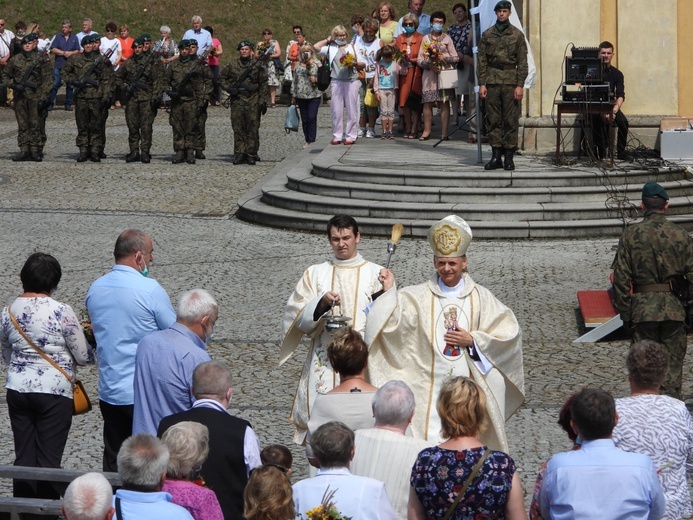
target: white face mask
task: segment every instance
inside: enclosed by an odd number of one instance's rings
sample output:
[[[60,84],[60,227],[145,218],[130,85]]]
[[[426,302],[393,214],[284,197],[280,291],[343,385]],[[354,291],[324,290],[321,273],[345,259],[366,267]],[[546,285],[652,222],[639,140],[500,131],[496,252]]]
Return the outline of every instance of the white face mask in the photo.
[[[302,60],[307,61],[312,58],[312,53],[310,52],[303,52],[305,53],[301,53],[301,56]]]

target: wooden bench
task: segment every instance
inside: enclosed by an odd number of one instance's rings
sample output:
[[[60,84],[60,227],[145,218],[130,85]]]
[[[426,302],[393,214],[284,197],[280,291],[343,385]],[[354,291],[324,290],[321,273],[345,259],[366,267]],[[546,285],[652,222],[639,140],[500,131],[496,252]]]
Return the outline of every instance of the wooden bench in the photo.
[[[64,489],[73,480],[89,471],[71,470],[56,468],[40,468],[3,465],[0,469],[0,478],[9,479],[16,479],[37,480],[63,484],[60,488]],[[26,513],[41,515],[60,515],[62,500],[58,499],[54,500],[47,499],[12,497],[0,497],[0,512],[9,512],[12,520],[20,520],[21,514]],[[115,473],[104,472],[102,473],[113,486],[121,486],[121,481],[119,475]]]

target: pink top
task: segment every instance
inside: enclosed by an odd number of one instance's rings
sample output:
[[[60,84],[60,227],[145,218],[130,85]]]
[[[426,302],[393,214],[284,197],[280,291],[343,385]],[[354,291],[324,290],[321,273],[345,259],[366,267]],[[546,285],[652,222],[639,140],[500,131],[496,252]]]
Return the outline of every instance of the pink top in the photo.
[[[208,65],[211,66],[217,66],[219,65],[219,61],[220,57],[215,54],[210,53],[208,57]],[[216,38],[212,38],[212,44],[213,48],[217,48],[221,45],[220,41]]]
[[[185,508],[192,516],[196,520],[224,520],[223,514],[217,498],[215,494],[212,490],[189,481],[167,479],[164,483],[162,491],[172,494],[172,502]]]

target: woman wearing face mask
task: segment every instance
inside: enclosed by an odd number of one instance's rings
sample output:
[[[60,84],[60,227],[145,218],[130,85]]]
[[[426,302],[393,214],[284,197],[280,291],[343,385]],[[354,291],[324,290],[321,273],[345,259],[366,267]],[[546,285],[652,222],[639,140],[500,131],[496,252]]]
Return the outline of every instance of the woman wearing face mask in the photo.
[[[404,32],[397,37],[395,45],[404,57],[402,65],[406,70],[406,76],[399,77],[399,101],[398,105],[404,116],[405,128],[404,139],[416,139],[418,135],[418,130],[422,105],[422,70],[417,61],[423,37],[417,30],[419,23],[418,18],[415,14],[407,13],[402,20]]]
[[[455,68],[459,59],[452,40],[449,35],[442,32],[446,19],[445,14],[441,11],[436,11],[431,16],[431,31],[429,35],[424,36],[417,60],[423,70],[422,79],[422,98],[424,105],[423,112],[424,130],[419,140],[424,141],[430,138],[433,109],[433,105],[438,105],[441,119],[441,137],[443,138],[447,136],[450,110],[449,100],[455,97],[455,89],[441,89],[439,83],[439,76],[441,69]]]
[[[332,29],[331,36],[316,43],[315,48],[320,54],[328,58],[331,70],[331,85],[332,131],[333,135],[331,144],[337,145],[344,141],[345,146],[354,144],[357,138],[359,111],[359,89],[361,84],[358,75],[358,70],[365,70],[366,64],[362,62],[358,62],[356,52],[353,45],[349,43],[347,32],[344,26],[338,25]],[[344,110],[346,110],[346,131],[343,127]]]
[[[299,60],[294,68],[293,79],[291,87],[292,101],[299,108],[302,124],[302,128],[306,142],[305,147],[316,141],[317,123],[317,116],[322,94],[317,87],[317,77],[319,64],[315,56],[315,50],[311,44],[303,44],[299,50]]]

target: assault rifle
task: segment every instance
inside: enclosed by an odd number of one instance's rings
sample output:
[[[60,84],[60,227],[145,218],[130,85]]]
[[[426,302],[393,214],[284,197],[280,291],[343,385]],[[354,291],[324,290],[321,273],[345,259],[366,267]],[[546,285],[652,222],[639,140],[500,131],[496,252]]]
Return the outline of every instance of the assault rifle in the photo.
[[[240,91],[243,90],[249,93],[254,92],[259,87],[252,85],[247,85],[246,80],[254,69],[254,68],[258,66],[270,56],[274,51],[274,46],[268,46],[266,50],[247,68],[244,71],[239,77],[235,83],[228,88],[226,90],[229,95],[228,101],[230,102],[231,98],[236,98],[240,95]]]
[[[159,58],[163,54],[161,42],[157,42],[149,56],[141,63],[133,81],[130,84],[126,90],[125,97],[125,105],[138,89],[144,90],[148,89],[148,85],[141,82],[142,77],[148,65],[154,60]]]
[[[208,44],[204,49],[203,53],[195,58],[193,60],[184,76],[175,89],[169,90],[165,93],[173,100],[178,99],[183,93],[184,88],[201,65],[205,63],[211,50],[211,48]]]
[[[90,67],[85,72],[81,78],[80,81],[74,84],[75,90],[79,90],[86,87],[87,85],[91,85],[95,87],[99,87],[99,81],[91,76],[98,66],[105,60],[110,60],[110,58],[115,51],[117,44],[114,44],[113,47],[109,48],[106,52],[98,56]]]
[[[23,92],[28,88],[34,91],[37,87],[36,82],[29,79],[33,76],[37,66],[47,57],[50,50],[51,44],[49,44],[39,53],[25,72],[19,82],[11,84],[10,88],[19,92]]]

